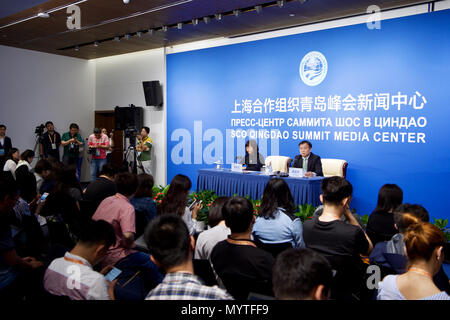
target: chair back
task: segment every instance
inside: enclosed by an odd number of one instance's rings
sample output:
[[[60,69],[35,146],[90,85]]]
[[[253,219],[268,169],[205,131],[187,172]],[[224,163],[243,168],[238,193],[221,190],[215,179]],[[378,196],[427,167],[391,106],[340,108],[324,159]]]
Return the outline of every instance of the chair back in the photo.
[[[341,159],[337,159],[321,158],[322,167],[323,171],[324,177],[336,176],[340,176],[341,177],[346,178],[346,174],[348,165],[348,161]]]
[[[273,171],[287,172],[289,171],[289,167],[292,161],[293,160],[289,157],[283,156],[268,156],[265,160],[265,166],[271,165]]]
[[[199,276],[205,283],[205,285],[210,286],[218,285],[213,269],[209,260],[207,259],[193,259],[193,263],[194,271],[195,275]]]
[[[265,280],[251,278],[242,275],[236,274],[225,274],[220,276],[220,278],[227,291],[233,296],[235,300],[247,300],[250,293],[256,293],[268,296],[274,296],[272,288],[272,283],[270,279],[263,279]]]
[[[265,243],[260,240],[257,236],[253,235],[255,244],[260,248],[270,253],[275,258],[282,252],[285,250],[292,248],[292,244],[289,240],[289,242],[277,243]]]
[[[145,212],[139,210],[135,210],[135,224],[136,230],[135,237],[136,239],[143,235],[148,222],[148,220]]]

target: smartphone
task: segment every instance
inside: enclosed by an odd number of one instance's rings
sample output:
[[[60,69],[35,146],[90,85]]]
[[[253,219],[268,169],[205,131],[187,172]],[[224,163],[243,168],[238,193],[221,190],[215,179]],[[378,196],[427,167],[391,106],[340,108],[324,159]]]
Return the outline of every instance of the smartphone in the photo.
[[[42,194],[41,198],[40,196],[40,201],[44,201],[49,194],[50,193],[46,192],[43,194]]]
[[[192,210],[197,202],[198,202],[198,200],[194,200],[189,207],[189,210]]]
[[[119,269],[115,267],[105,276],[106,280],[112,281],[111,282],[119,276],[122,271]]]

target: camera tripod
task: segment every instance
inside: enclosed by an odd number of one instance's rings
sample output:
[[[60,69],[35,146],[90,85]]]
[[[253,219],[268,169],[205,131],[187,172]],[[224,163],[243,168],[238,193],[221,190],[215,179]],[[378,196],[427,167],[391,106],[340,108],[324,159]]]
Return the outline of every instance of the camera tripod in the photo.
[[[38,148],[42,137],[41,135],[37,135],[36,138],[35,144],[33,150],[35,155],[35,159],[36,157],[39,161],[40,155],[40,150],[37,150],[39,152],[36,152],[37,147]]]
[[[126,146],[126,139],[128,136],[129,140],[129,146],[126,148],[124,148],[124,164],[125,162],[128,168],[128,159],[131,153],[133,154],[133,161],[130,162],[131,172],[135,174],[137,174],[138,163],[137,156],[137,152],[135,147],[136,143],[136,137],[132,134],[126,130],[126,134],[124,136],[124,146]],[[139,164],[139,166],[141,170],[143,169],[141,164]]]

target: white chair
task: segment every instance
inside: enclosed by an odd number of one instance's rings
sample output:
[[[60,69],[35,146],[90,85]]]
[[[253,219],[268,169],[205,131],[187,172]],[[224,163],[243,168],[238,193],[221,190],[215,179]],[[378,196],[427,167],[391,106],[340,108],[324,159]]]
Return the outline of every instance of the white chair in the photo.
[[[322,167],[323,171],[324,177],[337,176],[343,177],[346,178],[346,175],[348,164],[347,160],[337,159],[321,158]]]
[[[271,165],[273,171],[288,172],[289,172],[289,168],[292,161],[293,160],[289,157],[283,156],[268,156],[265,160],[265,166]]]

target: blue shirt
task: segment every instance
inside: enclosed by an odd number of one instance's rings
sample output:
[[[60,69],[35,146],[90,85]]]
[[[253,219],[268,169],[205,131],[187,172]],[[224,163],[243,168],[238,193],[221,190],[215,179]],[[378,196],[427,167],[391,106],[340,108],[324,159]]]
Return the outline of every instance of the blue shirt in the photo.
[[[132,204],[136,211],[144,212],[149,222],[152,219],[156,216],[156,205],[152,198],[150,197],[134,198],[134,197],[130,199],[130,203]]]
[[[253,234],[261,241],[265,243],[270,243],[274,244],[279,243],[291,242],[294,248],[305,247],[303,239],[303,229],[301,220],[297,217],[293,219],[285,213],[284,208],[277,208],[273,219],[267,219],[263,217],[259,217],[257,218],[253,227]]]

